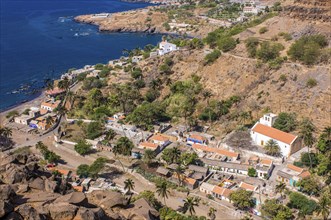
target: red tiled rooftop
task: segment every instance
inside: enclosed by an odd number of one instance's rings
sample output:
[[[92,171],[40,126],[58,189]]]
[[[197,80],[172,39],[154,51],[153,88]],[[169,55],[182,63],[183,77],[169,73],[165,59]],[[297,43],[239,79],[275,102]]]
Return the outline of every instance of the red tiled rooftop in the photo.
[[[139,146],[145,148],[150,148],[155,149],[159,146],[158,145],[150,142],[143,142],[139,144]]]
[[[243,182],[241,182],[239,186],[241,188],[245,189],[249,191],[254,191],[256,187],[250,184]]]
[[[288,164],[287,167],[288,168],[296,172],[302,173],[303,172],[303,168],[298,167],[292,164]]]
[[[169,141],[169,138],[163,136],[159,134],[155,134],[157,135],[153,135],[150,139],[151,140],[159,141],[163,141],[164,142]]]
[[[252,131],[253,131],[271,138],[282,142],[288,144],[290,144],[298,137],[294,135],[289,133],[284,132],[275,128],[271,127],[258,123],[253,127]]]

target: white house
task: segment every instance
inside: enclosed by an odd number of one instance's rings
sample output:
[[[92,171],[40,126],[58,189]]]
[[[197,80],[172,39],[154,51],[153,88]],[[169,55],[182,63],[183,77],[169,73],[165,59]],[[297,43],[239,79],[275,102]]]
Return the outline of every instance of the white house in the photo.
[[[276,115],[272,114],[265,114],[260,120],[260,121],[255,124],[251,130],[251,137],[254,143],[261,146],[265,146],[266,143],[271,139],[275,141],[279,145],[281,153],[284,157],[287,157],[301,149],[301,142],[298,136],[288,133],[282,131],[272,127],[273,124],[277,117]]]
[[[230,202],[230,194],[234,191],[223,187],[215,186],[214,187],[212,193],[214,197],[215,197],[221,200],[225,200],[229,202]]]
[[[163,41],[159,44],[158,55],[160,55],[161,56],[170,52],[175,51],[177,50],[177,46],[174,44],[166,42],[168,41]]]
[[[203,182],[200,186],[200,191],[206,194],[212,194],[213,190],[215,186],[215,185],[210,184],[206,182]]]
[[[149,138],[149,140],[155,144],[160,145],[161,149],[162,149],[169,144],[170,144],[170,142],[169,138],[160,134],[156,134]]]

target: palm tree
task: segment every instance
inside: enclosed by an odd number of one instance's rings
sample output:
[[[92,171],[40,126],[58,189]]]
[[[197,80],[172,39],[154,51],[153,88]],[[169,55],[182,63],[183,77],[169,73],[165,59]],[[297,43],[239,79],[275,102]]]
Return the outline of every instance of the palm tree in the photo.
[[[46,124],[49,125],[53,125],[55,121],[54,121],[53,117],[49,116],[46,118]]]
[[[308,154],[310,162],[310,170],[312,167],[312,162],[310,153],[310,149],[313,145],[315,141],[315,139],[313,133],[316,129],[315,125],[307,118],[304,118],[301,123],[300,126],[300,136],[303,140],[304,144],[307,146],[308,150]]]
[[[326,220],[328,217],[330,213],[331,205],[331,200],[328,196],[327,194],[323,194],[323,195],[319,201],[316,212],[318,216],[322,214],[323,220]]]
[[[70,82],[68,78],[66,77],[65,76],[63,80],[59,81],[58,86],[59,88],[64,90],[67,91],[68,91],[68,90],[70,86]]]
[[[179,161],[179,157],[180,159],[181,152],[178,147],[173,147],[171,150],[171,156],[172,160],[171,158],[172,163],[178,163]]]
[[[166,205],[166,198],[168,198],[168,194],[170,193],[169,191],[167,182],[165,180],[161,180],[163,181],[157,183],[156,186],[157,190],[156,188],[156,191],[160,197],[162,197],[164,201],[165,207]]]
[[[284,192],[286,188],[286,184],[282,182],[280,182],[280,183],[276,185],[275,190],[276,193],[280,193],[281,194],[281,198],[283,198],[283,192]]]
[[[242,123],[243,126],[247,121],[252,119],[251,113],[250,111],[248,112],[244,111],[246,112],[242,112],[239,114],[240,120]]]
[[[184,177],[183,172],[186,170],[180,165],[178,165],[175,170],[175,172],[177,176],[179,184],[179,186],[181,186],[184,180],[185,176]]]
[[[211,207],[210,206],[209,210],[208,214],[207,214],[210,219],[211,220],[215,220],[216,218],[216,214],[215,214],[217,210],[215,208]]]
[[[270,139],[266,144],[264,148],[265,148],[267,154],[274,156],[278,156],[282,153],[280,153],[280,149],[278,143],[272,139]]]
[[[4,137],[6,139],[10,138],[12,135],[12,129],[7,127],[5,127],[1,128],[1,130],[0,135]]]
[[[127,191],[130,195],[131,191],[132,190],[133,190],[135,186],[134,183],[135,182],[131,179],[129,178],[124,181],[125,187],[124,185],[124,190],[128,190]]]
[[[50,79],[45,79],[44,82],[46,90],[53,90],[54,88],[54,82]]]
[[[200,198],[196,197],[189,197],[191,196],[187,197],[184,201],[184,210],[183,210],[185,214],[188,210],[190,214],[192,216],[194,213],[195,215],[195,207],[198,206],[199,206]]]
[[[145,150],[143,158],[144,161],[149,167],[153,159],[155,159],[155,155],[156,156],[154,151],[150,149],[146,149],[148,150]]]

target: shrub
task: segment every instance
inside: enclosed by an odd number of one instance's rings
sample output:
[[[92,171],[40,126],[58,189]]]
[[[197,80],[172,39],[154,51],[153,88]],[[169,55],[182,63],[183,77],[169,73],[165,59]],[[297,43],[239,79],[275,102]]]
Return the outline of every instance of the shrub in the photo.
[[[251,167],[251,168],[248,169],[248,176],[252,177],[256,177],[257,173],[255,169]]]
[[[14,117],[19,115],[18,111],[14,110],[15,111],[10,111],[6,116],[6,118],[9,118]]]
[[[205,56],[205,64],[209,64],[212,63],[220,57],[221,53],[219,50],[216,49],[214,50],[210,53]]]
[[[266,33],[268,30],[266,27],[263,27],[259,29],[259,33],[262,34]]]
[[[291,46],[288,52],[288,54],[292,60],[297,61],[297,60],[302,62],[307,65],[310,65],[315,63],[319,60],[319,56],[322,54],[321,49],[327,46],[328,44],[326,38],[322,35],[313,35],[311,36],[304,36],[294,42]]]
[[[259,44],[259,40],[257,38],[251,37],[249,38],[245,41],[245,45],[248,53],[250,58],[251,56],[252,58],[256,56],[257,48]]]
[[[171,28],[168,22],[164,22],[166,23],[163,23],[163,27],[164,27],[166,31],[170,31]]]
[[[279,78],[280,81],[286,82],[287,80],[287,78],[285,74],[281,74]]]
[[[284,47],[282,44],[276,43],[272,43],[265,41],[267,42],[263,42],[260,47],[257,51],[257,57],[262,60],[266,62],[277,58],[279,55],[280,51],[284,49]]]
[[[309,78],[306,83],[306,87],[311,88],[315,87],[317,84],[317,80],[313,78]]]
[[[85,155],[89,153],[92,149],[91,147],[92,145],[88,143],[84,140],[79,140],[75,146],[74,147],[75,151],[81,155]]]
[[[228,37],[224,38],[221,38],[218,42],[218,47],[221,51],[226,52],[227,52],[234,49],[235,48],[237,43],[236,42],[232,37]]]

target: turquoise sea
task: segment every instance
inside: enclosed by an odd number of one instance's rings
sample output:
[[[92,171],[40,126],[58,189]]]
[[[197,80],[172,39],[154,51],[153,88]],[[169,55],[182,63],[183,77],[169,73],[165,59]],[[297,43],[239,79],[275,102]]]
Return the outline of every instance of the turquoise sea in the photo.
[[[87,64],[105,63],[109,60],[121,57],[123,49],[132,49],[138,47],[142,47],[147,44],[157,44],[161,39],[161,35],[154,35],[130,33],[99,33],[97,27],[91,25],[75,23],[72,17],[83,14],[110,12],[116,12],[145,7],[150,4],[144,3],[130,3],[113,0],[0,0],[0,58],[1,62],[0,69],[0,111],[4,110],[25,101],[30,100],[38,96],[46,78],[56,79],[63,73],[70,68],[79,68]]]

